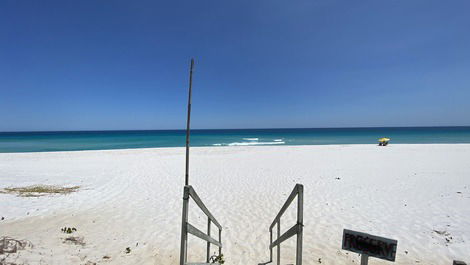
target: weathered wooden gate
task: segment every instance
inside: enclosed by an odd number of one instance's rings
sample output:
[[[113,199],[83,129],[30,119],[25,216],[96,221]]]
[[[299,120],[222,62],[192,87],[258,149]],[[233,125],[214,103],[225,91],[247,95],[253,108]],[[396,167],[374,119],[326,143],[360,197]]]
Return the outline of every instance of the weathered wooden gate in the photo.
[[[218,246],[218,251],[220,256],[222,247],[221,238],[222,227],[219,223],[207,208],[197,194],[192,186],[188,185],[184,186],[183,201],[182,226],[181,237],[180,260],[180,265],[197,265],[210,264],[210,250],[211,244]],[[207,242],[207,252],[206,263],[187,263],[187,252],[188,234],[191,234]],[[207,234],[201,231],[192,225],[188,222],[189,198],[192,198],[196,204],[204,213],[208,217],[207,228]],[[218,241],[211,237],[211,223],[218,227]]]
[[[270,243],[269,247],[270,253],[270,261],[263,263],[258,264],[263,265],[273,262],[273,248],[277,247],[277,265],[280,265],[280,255],[281,257],[280,247],[281,243],[295,235],[297,235],[296,252],[296,265],[302,265],[302,257],[303,235],[303,185],[299,184],[296,184],[293,190],[279,212],[270,226],[269,230],[270,234]],[[284,234],[280,235],[280,220],[282,216],[292,202],[297,196],[297,223],[288,230]],[[277,223],[277,238],[273,243],[273,228]]]

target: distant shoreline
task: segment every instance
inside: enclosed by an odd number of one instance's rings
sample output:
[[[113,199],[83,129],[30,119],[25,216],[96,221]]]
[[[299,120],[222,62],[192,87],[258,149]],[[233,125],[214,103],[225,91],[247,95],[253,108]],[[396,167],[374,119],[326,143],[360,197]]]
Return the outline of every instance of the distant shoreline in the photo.
[[[224,149],[229,150],[247,150],[251,149],[256,150],[267,148],[283,149],[298,148],[300,149],[305,148],[315,147],[329,149],[335,149],[341,147],[374,147],[388,149],[395,147],[400,147],[414,146],[418,147],[423,146],[435,147],[443,146],[468,146],[470,143],[409,143],[405,144],[401,143],[397,143],[386,147],[381,147],[376,144],[333,144],[311,145],[257,145],[235,146],[195,146],[191,147],[191,150],[205,150],[209,149],[220,150]],[[177,147],[153,147],[131,148],[109,149],[98,149],[76,150],[43,151],[25,152],[0,152],[0,156],[3,155],[28,154],[33,155],[37,153],[47,154],[48,153],[56,154],[67,153],[74,153],[89,152],[93,153],[106,152],[134,152],[136,153],[163,150],[167,150],[171,151],[180,149],[183,153],[185,146],[179,146]]]
[[[470,127],[376,127],[372,128],[335,128],[313,129],[259,129],[191,130],[191,146],[196,147],[221,146],[255,146],[274,145],[279,146],[286,145],[290,146],[303,145],[334,145],[357,144],[375,144],[379,138],[386,137],[391,139],[391,144],[413,144],[470,143]],[[104,131],[50,132],[34,132],[0,133],[0,153],[24,152],[75,151],[88,150],[101,150],[147,148],[181,147],[185,146],[185,130],[160,130],[158,131]]]

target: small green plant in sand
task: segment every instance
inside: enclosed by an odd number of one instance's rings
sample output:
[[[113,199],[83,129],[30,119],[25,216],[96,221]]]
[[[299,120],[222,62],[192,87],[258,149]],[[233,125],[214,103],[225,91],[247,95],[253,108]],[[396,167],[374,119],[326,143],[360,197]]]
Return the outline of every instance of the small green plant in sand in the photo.
[[[72,227],[65,227],[60,230],[65,233],[70,234],[77,231],[78,230],[74,227],[70,228]]]
[[[19,187],[11,187],[0,190],[0,193],[11,194],[15,194],[21,197],[38,197],[47,195],[60,194],[67,194],[78,191],[80,186],[63,187],[59,186],[47,185],[31,185],[33,186]]]
[[[221,255],[213,255],[210,259],[211,263],[224,264],[225,262],[223,254],[219,254]]]
[[[125,250],[125,253],[128,254],[131,252],[130,246],[129,248],[128,246]]]

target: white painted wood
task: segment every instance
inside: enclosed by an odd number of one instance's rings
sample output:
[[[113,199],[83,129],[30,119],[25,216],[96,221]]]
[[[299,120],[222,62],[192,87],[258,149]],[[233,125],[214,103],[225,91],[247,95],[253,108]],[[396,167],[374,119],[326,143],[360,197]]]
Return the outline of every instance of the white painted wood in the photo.
[[[204,233],[195,227],[188,223],[187,224],[187,232],[199,238],[211,243],[220,247],[222,246],[222,244],[216,240],[209,236]]]
[[[296,265],[302,265],[303,225],[303,185],[297,183],[294,188],[279,212],[272,223],[269,228],[270,236],[270,243],[269,247],[270,255],[270,261],[263,263],[259,263],[260,265],[269,263],[273,262],[273,248],[277,246],[277,265],[280,265],[280,246],[282,242],[295,235],[297,235],[296,256]],[[297,224],[292,227],[282,235],[280,235],[280,220],[282,216],[287,209],[291,204],[296,197],[298,198],[297,213]],[[273,228],[277,223],[277,238],[273,243]]]
[[[290,205],[297,195],[299,191],[299,186],[303,186],[300,184],[296,184],[296,185],[286,201],[272,223],[270,227],[271,230],[277,222],[278,221],[279,221],[281,217]]]
[[[298,224],[296,224],[283,234],[279,236],[278,237],[270,246],[272,248],[276,247],[278,245],[284,241],[297,234],[300,230],[301,226]]]
[[[204,204],[192,186],[186,186],[189,187],[189,194],[191,197],[202,211],[203,211],[220,230],[222,230],[222,227],[212,214],[210,212]]]

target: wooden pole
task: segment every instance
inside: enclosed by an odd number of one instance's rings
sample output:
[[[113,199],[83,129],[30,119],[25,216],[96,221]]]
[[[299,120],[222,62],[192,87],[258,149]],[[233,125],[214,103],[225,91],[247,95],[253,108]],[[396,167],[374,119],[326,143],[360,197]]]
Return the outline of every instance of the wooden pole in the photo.
[[[218,239],[219,237],[219,242],[222,243],[221,237],[221,233],[222,231],[223,230],[219,229],[219,235]],[[219,257],[222,253],[222,250],[220,249],[222,249],[220,245],[218,249]]]
[[[361,254],[361,265],[368,265],[368,258],[369,256],[365,254]]]
[[[206,262],[209,263],[210,261],[210,256],[211,258],[210,251],[210,244],[211,244],[208,240],[207,244],[206,255]],[[210,236],[211,236],[211,222],[210,217],[208,217],[207,230],[207,235]]]
[[[188,236],[187,229],[188,215],[189,193],[189,189],[190,188],[186,187],[184,188],[183,199],[182,219],[181,232],[181,236],[180,257],[180,265],[184,265],[187,261],[187,246]]]
[[[297,235],[297,240],[296,261],[296,265],[302,265],[302,259],[303,239],[303,185],[299,185],[298,188],[298,196],[297,201],[298,199],[297,219],[297,223],[300,224],[300,230]]]
[[[191,58],[190,68],[189,87],[189,93],[187,111],[187,116],[186,137],[186,158],[185,179],[185,185],[189,185],[189,153],[190,133],[190,122],[191,106],[192,86],[192,76],[193,72],[194,60],[195,59]]]
[[[271,245],[273,242],[273,233],[271,227],[270,230],[270,246],[269,244],[270,248],[270,258],[269,263],[273,261],[273,248],[272,250]]]
[[[277,246],[277,265],[280,265],[280,260],[281,253],[280,244],[281,246],[280,242]],[[277,240],[279,240],[281,228],[280,230],[280,218],[277,223]]]

